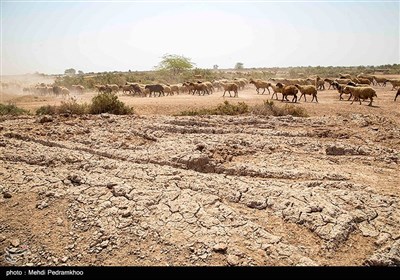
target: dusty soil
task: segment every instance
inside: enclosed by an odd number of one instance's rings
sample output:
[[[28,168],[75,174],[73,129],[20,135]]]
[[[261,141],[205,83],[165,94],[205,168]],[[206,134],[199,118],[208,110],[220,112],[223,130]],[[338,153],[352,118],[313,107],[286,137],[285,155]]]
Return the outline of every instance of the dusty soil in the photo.
[[[0,265],[233,265],[400,265],[400,168],[400,142],[399,101],[393,102],[394,90],[378,88],[378,98],[372,107],[340,101],[334,91],[319,91],[319,104],[302,102],[296,105],[306,107],[310,118],[243,116],[178,117],[169,115],[188,108],[213,106],[224,100],[219,92],[209,96],[179,96],[152,98],[120,97],[134,106],[140,116],[111,116],[53,117],[42,123],[34,116],[2,119],[0,126]],[[56,103],[62,100],[48,97],[9,96],[4,92],[3,97],[27,108],[35,108],[45,103]],[[240,99],[226,98],[253,104],[270,97],[255,94],[251,87],[239,93]],[[80,101],[90,100],[91,93],[78,96]]]

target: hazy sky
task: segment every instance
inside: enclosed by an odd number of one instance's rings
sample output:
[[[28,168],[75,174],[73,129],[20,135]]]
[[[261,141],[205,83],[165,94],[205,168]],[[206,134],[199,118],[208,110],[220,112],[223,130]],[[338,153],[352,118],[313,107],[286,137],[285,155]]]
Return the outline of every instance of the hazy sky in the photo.
[[[344,2],[314,2],[295,1],[283,3],[276,2],[222,1],[215,3],[206,2],[196,3],[185,1],[147,3],[143,2],[99,2],[69,1],[15,2],[1,0],[2,46],[1,63],[3,74],[23,74],[37,71],[47,73],[63,73],[68,67],[87,72],[107,71],[149,70],[158,64],[162,55],[166,53],[183,55],[191,58],[199,68],[211,68],[215,63],[222,68],[232,68],[236,62],[243,62],[245,67],[357,65],[375,65],[399,63],[400,51],[399,2],[364,2],[360,1]]]

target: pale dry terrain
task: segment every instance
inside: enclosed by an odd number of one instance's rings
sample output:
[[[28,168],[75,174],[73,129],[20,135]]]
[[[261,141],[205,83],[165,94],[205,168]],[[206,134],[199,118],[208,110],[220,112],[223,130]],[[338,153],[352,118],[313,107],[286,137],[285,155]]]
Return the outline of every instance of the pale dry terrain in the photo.
[[[54,117],[41,124],[35,116],[6,118],[0,122],[0,196],[0,265],[306,265],[400,265],[400,151],[400,100],[393,102],[395,92],[389,86],[385,88],[376,87],[378,95],[373,107],[340,101],[335,91],[322,91],[318,93],[320,104],[301,102],[295,105],[305,107],[311,117],[226,116],[180,117],[171,115],[190,108],[211,107],[223,101],[221,91],[209,96],[184,95],[156,98],[119,97],[134,107],[138,116],[111,116]],[[45,104],[58,104],[62,98],[17,96],[4,92],[3,101],[11,100],[19,106],[33,109]],[[257,95],[251,87],[239,93],[239,99],[225,98],[233,102],[243,101],[249,104],[259,104],[270,95]],[[80,102],[90,101],[94,92],[76,96]]]

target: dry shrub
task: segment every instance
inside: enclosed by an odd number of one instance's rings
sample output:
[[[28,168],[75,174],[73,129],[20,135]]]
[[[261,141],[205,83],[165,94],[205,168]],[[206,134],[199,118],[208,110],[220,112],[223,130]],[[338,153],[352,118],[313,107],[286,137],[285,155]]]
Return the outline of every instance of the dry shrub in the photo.
[[[89,107],[89,112],[92,114],[111,113],[109,114],[122,115],[133,114],[134,112],[132,108],[126,105],[121,101],[118,98],[114,93],[101,93],[92,98],[92,102]]]
[[[239,115],[249,113],[249,107],[246,103],[242,102],[240,102],[237,104],[232,104],[227,101],[224,101],[224,103],[220,104],[215,108],[203,109],[196,109],[187,111],[183,111],[177,115],[183,116],[187,116],[208,115]]]
[[[4,104],[0,103],[0,114],[1,116],[8,115],[16,116],[19,115],[29,114],[30,113],[26,110],[18,107],[14,104]]]
[[[301,107],[292,105],[285,104],[285,106],[283,107],[276,106],[273,101],[266,100],[263,104],[253,106],[251,109],[251,112],[256,115],[273,116],[282,116],[291,115],[297,117],[308,117],[308,115],[305,109]]]

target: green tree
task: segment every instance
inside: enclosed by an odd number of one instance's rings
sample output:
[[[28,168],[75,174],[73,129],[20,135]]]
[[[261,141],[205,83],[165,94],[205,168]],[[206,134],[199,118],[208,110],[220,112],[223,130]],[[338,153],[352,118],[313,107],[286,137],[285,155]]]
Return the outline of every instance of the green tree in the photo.
[[[72,68],[68,69],[67,69],[64,71],[65,75],[75,75],[76,74],[76,70]]]
[[[234,69],[244,69],[244,64],[241,62],[237,62],[235,65]]]
[[[78,74],[81,75],[85,74],[84,73],[83,71],[79,70],[78,69]]]
[[[162,60],[161,61],[157,67],[157,69],[162,70],[168,70],[173,72],[173,74],[178,74],[184,72],[185,70],[189,70],[193,68],[195,64],[195,63],[191,62],[191,59],[183,56],[172,54],[166,54],[162,56]]]

